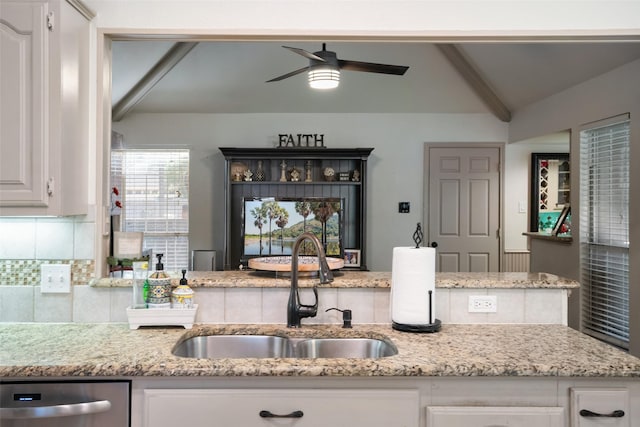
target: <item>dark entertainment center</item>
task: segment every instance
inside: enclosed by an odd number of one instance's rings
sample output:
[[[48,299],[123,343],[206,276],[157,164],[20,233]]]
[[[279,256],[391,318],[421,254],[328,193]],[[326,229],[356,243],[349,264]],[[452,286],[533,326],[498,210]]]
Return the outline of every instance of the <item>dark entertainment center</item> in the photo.
[[[348,263],[344,267],[366,271],[366,205],[367,159],[374,148],[361,148],[345,149],[284,147],[276,148],[240,148],[220,147],[225,159],[225,233],[224,270],[234,270],[247,267],[248,260],[253,257],[287,254],[285,246],[290,245],[296,233],[306,226],[308,232],[313,224],[319,224],[317,218],[322,216],[323,206],[328,206],[329,211],[324,220],[327,229],[331,228],[333,234],[339,230],[339,237],[329,237],[340,241],[330,242],[330,256],[344,257],[345,251],[358,253],[357,267],[350,267]],[[278,218],[259,218],[256,207],[263,201],[268,204],[275,202],[290,207],[286,213],[281,210],[280,222],[276,225]],[[300,218],[293,208],[295,202],[308,202],[313,208],[303,226],[296,221]],[[261,224],[260,240],[261,254],[249,249],[245,233],[256,241],[254,224]],[[273,240],[273,252],[269,251],[269,235]]]

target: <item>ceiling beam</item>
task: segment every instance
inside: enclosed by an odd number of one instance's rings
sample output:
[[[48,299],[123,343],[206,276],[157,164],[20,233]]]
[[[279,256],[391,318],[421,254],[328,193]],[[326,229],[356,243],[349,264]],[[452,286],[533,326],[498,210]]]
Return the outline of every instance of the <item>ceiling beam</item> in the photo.
[[[176,42],[164,55],[127,93],[112,109],[112,121],[117,122],[124,118],[128,112],[144,98],[152,88],[184,58],[199,42]]]
[[[438,48],[445,56],[454,68],[457,70],[472,89],[481,99],[498,119],[504,122],[511,122],[511,113],[509,110],[488,85],[480,74],[476,70],[473,66],[464,56],[455,44],[435,44]]]

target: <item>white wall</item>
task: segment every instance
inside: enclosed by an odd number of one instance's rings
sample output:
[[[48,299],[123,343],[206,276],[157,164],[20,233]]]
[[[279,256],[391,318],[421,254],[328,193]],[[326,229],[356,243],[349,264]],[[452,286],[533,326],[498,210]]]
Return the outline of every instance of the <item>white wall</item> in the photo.
[[[172,146],[185,146],[191,149],[190,239],[192,249],[216,249],[222,251],[224,227],[223,157],[217,147],[275,147],[278,133],[324,133],[325,146],[336,148],[373,147],[368,169],[369,185],[367,213],[368,266],[371,270],[389,271],[391,267],[391,254],[393,246],[408,246],[412,244],[411,236],[418,222],[423,222],[423,151],[425,142],[506,142],[507,125],[490,115],[438,114],[399,115],[387,114],[237,114],[209,115],[133,114],[121,122],[114,123],[113,128],[124,135],[125,147],[132,148]],[[398,214],[398,204],[401,200],[411,202],[411,214]]]
[[[188,28],[208,34],[212,28],[222,33],[242,35],[253,34],[273,35],[286,33],[302,35],[348,33],[362,36],[368,34],[424,35],[446,37],[511,35],[588,34],[636,34],[640,24],[640,2],[613,0],[584,1],[568,0],[547,1],[531,0],[506,1],[480,0],[324,0],[321,7],[313,0],[128,0],[84,0],[97,14],[97,26],[108,28],[148,28],[178,31]]]

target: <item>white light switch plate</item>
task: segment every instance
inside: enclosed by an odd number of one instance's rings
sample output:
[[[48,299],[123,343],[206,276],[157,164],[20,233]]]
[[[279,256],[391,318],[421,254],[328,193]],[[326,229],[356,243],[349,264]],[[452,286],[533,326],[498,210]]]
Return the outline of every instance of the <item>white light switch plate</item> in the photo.
[[[70,264],[41,264],[41,293],[70,293],[71,289],[71,285],[70,281],[71,275],[71,268]]]
[[[518,206],[518,212],[521,213],[526,213],[527,211],[527,202],[525,201],[519,201]]]

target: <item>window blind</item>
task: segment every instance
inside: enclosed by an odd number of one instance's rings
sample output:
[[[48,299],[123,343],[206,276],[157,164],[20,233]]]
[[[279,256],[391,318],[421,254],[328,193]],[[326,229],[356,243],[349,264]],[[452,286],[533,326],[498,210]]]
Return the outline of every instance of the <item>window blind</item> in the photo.
[[[139,231],[144,232],[143,250],[151,250],[155,254],[162,253],[165,270],[178,271],[189,266],[188,246],[189,220],[189,150],[114,150],[111,154],[111,173],[112,185],[120,189],[122,202],[121,223],[122,231]],[[155,261],[150,267],[154,267]]]
[[[623,348],[628,348],[629,342],[629,224],[628,220],[629,190],[629,149],[630,133],[629,116],[623,116],[601,123],[591,125],[580,133],[581,148],[580,177],[580,226],[582,302],[582,328],[585,333]]]

